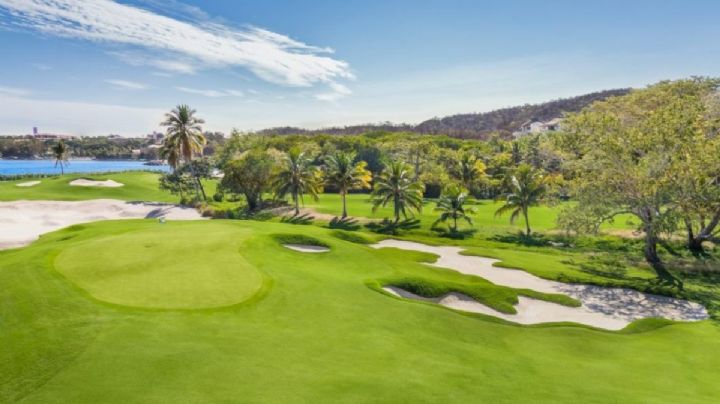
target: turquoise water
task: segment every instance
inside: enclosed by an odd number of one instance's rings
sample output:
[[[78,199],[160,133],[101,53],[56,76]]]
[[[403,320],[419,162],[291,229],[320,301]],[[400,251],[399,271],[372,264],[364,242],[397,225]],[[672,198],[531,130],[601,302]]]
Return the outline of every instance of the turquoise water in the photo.
[[[140,170],[169,171],[168,165],[158,166],[154,166],[144,165],[144,161],[132,160],[70,160],[68,165],[65,168],[65,173],[87,173],[110,172]],[[60,168],[55,166],[55,160],[0,160],[0,175],[46,174],[60,174]]]

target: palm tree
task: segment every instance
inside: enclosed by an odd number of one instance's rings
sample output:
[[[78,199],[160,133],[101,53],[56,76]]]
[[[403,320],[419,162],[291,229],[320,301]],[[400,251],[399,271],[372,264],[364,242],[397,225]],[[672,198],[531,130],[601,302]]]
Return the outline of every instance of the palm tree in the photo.
[[[314,200],[318,200],[318,195],[321,191],[322,185],[322,176],[320,170],[311,164],[312,162],[305,153],[296,148],[292,148],[285,157],[284,166],[278,174],[274,186],[276,193],[276,198],[283,198],[289,193],[294,203],[296,216],[300,214],[299,206],[304,194],[309,194]]]
[[[472,219],[466,214],[474,212],[470,209],[465,209],[464,205],[467,200],[467,193],[457,185],[454,184],[447,187],[443,192],[436,206],[435,210],[442,211],[440,218],[432,225],[442,222],[445,222],[450,219],[454,220],[451,229],[453,232],[457,232],[457,223],[458,219],[463,219],[470,225],[472,225]]]
[[[181,162],[182,158],[180,155],[180,148],[178,145],[174,144],[174,140],[166,139],[159,151],[161,158],[167,161],[168,165],[173,168],[173,171],[177,170],[177,169]]]
[[[64,174],[64,166],[68,165],[69,148],[61,138],[51,149],[55,158],[55,167],[61,167],[61,175]]]
[[[342,199],[342,219],[347,218],[346,196],[349,190],[360,189],[369,189],[372,176],[370,171],[366,169],[367,163],[364,161],[354,162],[356,155],[353,153],[338,152],[333,155],[328,156],[326,159],[327,172],[326,173],[326,182],[331,185],[337,187]]]
[[[167,136],[164,143],[164,153],[169,163],[174,162],[176,168],[180,159],[189,165],[195,179],[197,189],[201,191],[203,199],[206,200],[205,192],[192,164],[191,163],[195,155],[202,155],[203,148],[206,143],[206,139],[202,133],[202,125],[205,121],[193,115],[197,112],[184,103],[175,107],[170,113],[166,113],[166,120],[160,124],[167,127]]]
[[[408,211],[415,210],[419,212],[422,208],[424,185],[419,181],[414,180],[412,170],[408,165],[402,162],[392,162],[387,166],[376,180],[372,198],[373,202],[373,213],[381,206],[386,206],[389,202],[393,202],[395,223],[399,222],[401,213],[406,219]]]
[[[465,152],[459,157],[454,166],[450,171],[451,175],[467,189],[472,190],[473,188],[485,173],[485,164],[478,157],[471,153]]]
[[[529,165],[525,164],[521,164],[516,170],[511,179],[511,192],[504,196],[505,200],[504,205],[495,212],[496,217],[511,211],[510,222],[513,223],[521,213],[524,218],[526,226],[526,235],[530,236],[531,232],[528,215],[529,207],[539,205],[546,191],[546,185],[545,180],[540,172],[535,170]]]

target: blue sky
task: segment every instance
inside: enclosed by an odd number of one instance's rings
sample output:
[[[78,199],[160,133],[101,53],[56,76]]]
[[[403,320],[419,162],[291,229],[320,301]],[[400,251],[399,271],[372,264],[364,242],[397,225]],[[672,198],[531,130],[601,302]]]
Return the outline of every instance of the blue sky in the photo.
[[[438,1],[316,1],[206,1],[0,0],[0,41],[3,57],[0,66],[0,134],[25,134],[35,125],[44,131],[91,135],[117,133],[131,137],[156,130],[164,112],[180,102],[192,105],[207,122],[206,129],[228,132],[233,128],[248,130],[287,125],[311,128],[387,121],[415,123],[435,116],[480,111],[571,96],[602,89],[643,86],[659,80],[698,75],[720,76],[720,2],[712,1]]]

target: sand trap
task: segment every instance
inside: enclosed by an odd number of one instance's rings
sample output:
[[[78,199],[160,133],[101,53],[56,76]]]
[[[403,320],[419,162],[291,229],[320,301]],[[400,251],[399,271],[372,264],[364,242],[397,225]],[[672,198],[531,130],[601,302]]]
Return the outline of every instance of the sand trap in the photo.
[[[309,253],[321,253],[331,251],[326,247],[312,245],[296,244],[283,244],[283,246],[289,249],[300,252]]]
[[[194,220],[203,218],[195,209],[166,204],[147,202],[128,202],[116,200],[101,199],[94,200],[71,202],[57,201],[23,201],[0,202],[0,249],[20,247],[32,243],[42,234],[50,232],[75,224],[104,220],[150,218],[165,218],[171,220]]]
[[[94,187],[108,187],[112,188],[125,186],[124,184],[111,180],[100,181],[94,180],[84,179],[80,178],[82,179],[77,179],[70,182],[70,186]]]
[[[16,184],[17,187],[30,187],[35,186],[41,183],[41,181],[27,181],[29,182],[24,182]]]
[[[525,288],[547,293],[560,293],[573,297],[581,302],[583,306],[575,308],[520,296],[516,306],[517,314],[511,315],[500,313],[464,295],[457,293],[451,293],[435,299],[426,299],[398,288],[384,288],[389,292],[402,297],[433,302],[455,309],[486,314],[523,324],[533,324],[551,322],[574,322],[612,330],[622,329],[631,322],[642,318],[659,317],[681,321],[698,321],[708,318],[707,311],[702,305],[684,300],[648,294],[629,289],[615,288],[605,288],[591,285],[569,284],[542,279],[522,270],[507,269],[493,266],[498,260],[481,257],[459,255],[463,248],[446,246],[435,247],[413,242],[394,240],[385,240],[371,246],[375,248],[391,247],[432,253],[440,257],[432,266],[452,269],[465,274],[475,275],[486,279],[496,284],[516,288]]]

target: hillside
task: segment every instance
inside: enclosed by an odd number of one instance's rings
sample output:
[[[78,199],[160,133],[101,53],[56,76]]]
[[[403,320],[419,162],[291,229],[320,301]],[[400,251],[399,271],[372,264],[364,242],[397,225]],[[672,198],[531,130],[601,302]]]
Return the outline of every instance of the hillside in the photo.
[[[504,136],[508,136],[525,122],[529,120],[545,121],[558,117],[567,112],[576,112],[596,101],[628,93],[631,90],[626,88],[601,91],[564,99],[560,99],[538,104],[529,104],[480,113],[459,114],[440,118],[432,118],[417,125],[384,123],[380,124],[369,124],[311,130],[292,127],[283,127],[266,129],[258,132],[264,134],[358,134],[373,131],[409,131],[432,134],[446,134],[454,137],[483,139],[493,132],[498,132]]]

